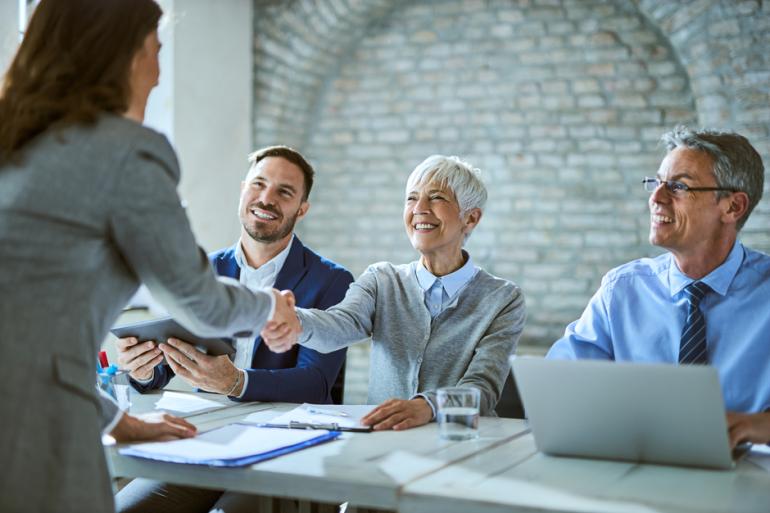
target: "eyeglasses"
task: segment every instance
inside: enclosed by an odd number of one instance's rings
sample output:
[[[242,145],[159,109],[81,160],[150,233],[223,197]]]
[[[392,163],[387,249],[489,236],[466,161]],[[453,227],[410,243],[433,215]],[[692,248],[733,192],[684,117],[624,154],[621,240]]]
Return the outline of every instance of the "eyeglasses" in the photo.
[[[669,193],[676,196],[683,196],[689,192],[714,191],[718,191],[739,192],[738,189],[717,187],[691,187],[679,181],[667,181],[656,178],[646,177],[642,181],[644,187],[647,192],[653,192],[657,190],[660,185],[664,185]]]

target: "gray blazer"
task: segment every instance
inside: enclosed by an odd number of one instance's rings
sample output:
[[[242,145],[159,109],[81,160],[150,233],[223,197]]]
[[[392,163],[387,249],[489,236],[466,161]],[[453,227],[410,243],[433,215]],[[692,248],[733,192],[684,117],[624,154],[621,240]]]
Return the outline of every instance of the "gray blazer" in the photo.
[[[117,413],[115,404],[101,400],[95,391],[95,363],[99,345],[140,282],[144,282],[159,301],[185,326],[202,335],[227,335],[258,330],[269,316],[270,300],[266,292],[252,293],[235,282],[215,277],[204,252],[197,246],[176,190],[180,173],[174,152],[163,136],[119,116],[103,116],[94,127],[71,127],[57,133],[46,132],[24,147],[22,163],[0,165],[0,389],[4,393],[0,405],[0,511],[109,512],[115,508],[101,441],[101,430]]]

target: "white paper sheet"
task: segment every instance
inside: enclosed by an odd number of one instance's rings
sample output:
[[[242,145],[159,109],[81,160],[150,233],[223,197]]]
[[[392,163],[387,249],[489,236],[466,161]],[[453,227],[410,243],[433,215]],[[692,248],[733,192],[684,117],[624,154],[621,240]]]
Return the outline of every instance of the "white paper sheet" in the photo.
[[[195,394],[170,391],[164,391],[163,395],[155,404],[156,409],[170,410],[176,412],[190,413],[203,410],[221,408],[227,406],[220,403],[200,396]]]
[[[269,420],[270,423],[277,424],[287,424],[291,422],[297,422],[315,424],[328,424],[335,423],[342,427],[363,427],[360,423],[361,418],[377,406],[375,405],[316,405],[305,403],[300,406],[290,411]],[[244,422],[264,423],[264,414],[257,413],[247,416],[244,420]],[[334,415],[319,413],[313,413],[308,410],[326,411],[338,413]]]
[[[191,462],[198,462],[206,460],[218,460],[244,458],[251,455],[264,453],[301,443],[328,433],[328,431],[310,430],[296,430],[263,428],[241,424],[231,424],[201,434],[193,438],[163,442],[144,443],[131,445],[127,449],[136,450],[149,457],[185,459]]]
[[[769,472],[770,472],[770,448],[766,445],[753,445],[746,456],[746,459],[751,462]]]

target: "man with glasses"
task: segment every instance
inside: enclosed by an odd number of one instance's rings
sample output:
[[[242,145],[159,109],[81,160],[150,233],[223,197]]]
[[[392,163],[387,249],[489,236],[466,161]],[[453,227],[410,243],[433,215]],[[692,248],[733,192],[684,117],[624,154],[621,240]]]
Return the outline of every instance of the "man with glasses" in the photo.
[[[566,328],[565,335],[549,350],[548,359],[605,359],[609,360],[713,365],[719,371],[733,446],[746,441],[766,444],[770,439],[770,256],[744,247],[738,239],[738,234],[762,196],[764,173],[762,159],[746,138],[734,133],[689,130],[685,127],[679,127],[661,137],[668,150],[655,177],[644,178],[643,185],[648,192],[651,221],[649,241],[669,251],[655,258],[643,258],[618,267],[607,274],[581,317]]]

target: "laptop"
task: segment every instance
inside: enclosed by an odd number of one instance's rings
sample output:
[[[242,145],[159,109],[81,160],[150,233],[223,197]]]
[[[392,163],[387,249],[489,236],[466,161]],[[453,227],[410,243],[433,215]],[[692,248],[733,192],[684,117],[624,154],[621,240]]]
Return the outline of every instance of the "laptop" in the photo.
[[[639,363],[626,363],[590,360],[568,361],[537,358],[518,358],[510,357],[513,373],[538,450],[545,454],[721,469],[729,469],[735,465],[729,444],[723,398],[716,369],[708,366],[685,366]]]

